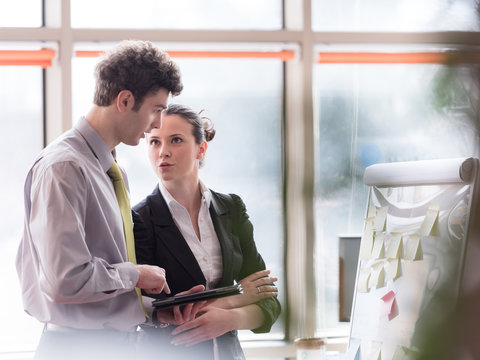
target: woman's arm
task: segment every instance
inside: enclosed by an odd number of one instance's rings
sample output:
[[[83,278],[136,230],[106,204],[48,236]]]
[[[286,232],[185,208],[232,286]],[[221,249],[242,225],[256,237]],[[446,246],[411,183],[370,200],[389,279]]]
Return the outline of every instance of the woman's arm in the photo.
[[[255,243],[253,235],[253,226],[249,219],[245,205],[240,197],[230,193],[234,206],[234,232],[239,238],[241,242],[241,247],[243,258],[243,264],[239,276],[240,280],[246,278],[250,275],[260,270],[264,270],[266,267],[262,257],[258,252]],[[252,332],[259,333],[269,332],[273,324],[279,316],[281,309],[280,304],[276,296],[268,297],[256,302],[256,305],[261,308],[264,316],[264,322],[259,328],[252,328]]]
[[[213,306],[228,309],[236,308],[255,303],[263,299],[273,297],[278,295],[278,289],[273,283],[278,280],[276,277],[270,277],[270,270],[261,270],[250,275],[240,281],[243,291],[242,294],[217,299],[213,304]]]
[[[179,326],[172,331],[172,335],[176,335],[172,341],[173,345],[182,345],[191,346],[220,336],[232,330],[251,329],[261,327],[265,320],[263,312],[255,303],[244,307],[229,309],[222,309],[215,306],[209,306],[203,309],[199,316],[196,319]]]

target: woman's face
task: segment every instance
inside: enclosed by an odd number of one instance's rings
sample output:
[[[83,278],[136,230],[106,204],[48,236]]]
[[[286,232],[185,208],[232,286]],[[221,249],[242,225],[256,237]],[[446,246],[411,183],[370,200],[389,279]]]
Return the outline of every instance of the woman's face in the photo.
[[[207,147],[207,143],[197,144],[193,134],[193,127],[189,122],[179,115],[166,115],[162,117],[161,126],[159,129],[153,129],[147,137],[148,143],[148,154],[150,162],[156,174],[163,182],[183,180],[190,177],[196,179],[198,175],[199,161],[204,157]]]

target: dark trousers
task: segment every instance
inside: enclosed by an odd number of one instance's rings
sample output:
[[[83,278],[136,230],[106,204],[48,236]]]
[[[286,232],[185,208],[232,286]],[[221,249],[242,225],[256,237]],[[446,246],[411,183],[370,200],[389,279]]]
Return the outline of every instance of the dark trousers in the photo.
[[[34,359],[39,360],[104,360],[108,359],[123,360],[131,360],[136,358],[137,332],[124,332],[112,330],[87,330],[55,331],[45,330],[42,335],[37,349],[35,353]]]

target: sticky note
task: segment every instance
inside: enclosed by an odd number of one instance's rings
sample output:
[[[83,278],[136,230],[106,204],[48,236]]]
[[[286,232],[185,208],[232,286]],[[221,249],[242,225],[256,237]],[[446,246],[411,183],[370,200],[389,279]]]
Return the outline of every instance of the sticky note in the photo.
[[[368,268],[361,268],[360,271],[358,281],[358,285],[357,287],[359,292],[363,292],[365,293],[369,291],[369,282],[371,275],[371,270],[368,266]]]
[[[402,238],[402,234],[398,233],[392,233],[391,236],[387,251],[386,252],[386,258],[389,259],[397,259],[401,258],[402,254],[403,246]]]
[[[372,341],[369,355],[367,359],[370,360],[381,360],[381,349],[382,343],[377,341]]]
[[[345,360],[359,360],[360,358],[360,339],[351,339],[350,342],[348,349],[345,355]]]
[[[420,236],[416,234],[408,235],[408,239],[406,245],[405,256],[405,260],[422,260],[423,258],[423,253],[421,245]]]
[[[383,287],[385,282],[384,277],[385,271],[384,273],[384,268],[383,263],[378,263],[373,265],[372,264],[372,269],[368,287],[371,289],[371,288],[375,288],[377,289]]]
[[[415,357],[416,352],[413,351],[406,347],[399,345],[398,344],[393,355],[392,360],[413,360]]]
[[[433,229],[434,225],[437,220],[439,212],[439,206],[435,204],[430,204],[423,222],[421,226],[419,231],[421,236],[429,236]]]
[[[359,254],[359,258],[362,260],[366,260],[371,258],[374,237],[373,239],[373,221],[369,221],[367,220],[365,224],[364,234],[363,235],[361,240],[361,244]]]
[[[385,249],[384,244],[384,235],[380,233],[376,234],[375,235],[374,240],[372,253],[371,257],[374,259],[379,259],[384,258]]]
[[[384,231],[385,229],[386,222],[388,210],[388,206],[383,207],[377,208],[374,225],[374,229],[377,231]]]
[[[382,317],[386,317],[390,320],[391,320],[396,316],[398,315],[398,310],[396,305],[395,292],[391,290],[381,297],[381,299],[383,302],[383,306],[381,315]]]
[[[398,259],[388,259],[385,264],[385,279],[388,283],[388,281],[397,279],[400,275],[401,274],[400,269],[400,260]]]

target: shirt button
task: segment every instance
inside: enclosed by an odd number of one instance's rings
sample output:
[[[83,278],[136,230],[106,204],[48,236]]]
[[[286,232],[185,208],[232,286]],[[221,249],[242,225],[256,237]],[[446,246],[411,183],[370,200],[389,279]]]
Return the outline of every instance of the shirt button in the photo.
[[[133,285],[133,281],[130,280],[129,283],[129,285]]]
[[[208,261],[208,256],[204,256],[203,259],[204,261]]]

